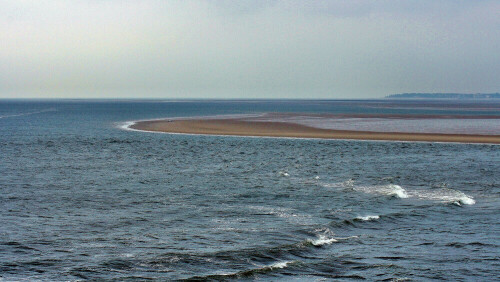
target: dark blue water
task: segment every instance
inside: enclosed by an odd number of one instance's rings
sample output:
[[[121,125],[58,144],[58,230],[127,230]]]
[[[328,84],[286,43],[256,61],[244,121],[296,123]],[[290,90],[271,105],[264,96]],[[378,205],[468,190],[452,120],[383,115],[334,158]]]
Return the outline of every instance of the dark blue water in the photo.
[[[229,137],[159,134],[119,130],[119,123],[130,120],[166,117],[271,112],[460,114],[481,115],[499,115],[500,106],[493,103],[382,101],[207,101],[175,102],[147,101],[0,101],[0,277],[6,280],[157,279],[223,279],[306,280],[328,279],[351,280],[475,280],[490,281],[500,279],[500,147],[495,145],[382,142]]]

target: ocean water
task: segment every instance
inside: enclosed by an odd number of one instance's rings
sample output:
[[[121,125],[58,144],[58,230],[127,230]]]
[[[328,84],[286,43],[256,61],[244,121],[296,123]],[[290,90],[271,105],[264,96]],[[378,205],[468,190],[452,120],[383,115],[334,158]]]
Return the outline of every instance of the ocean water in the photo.
[[[0,104],[0,280],[141,280],[145,279],[262,280],[407,280],[491,281],[500,279],[500,147],[495,145],[230,137],[150,133],[122,130],[121,125],[130,120],[232,114],[256,114],[265,112],[430,114],[435,115],[500,115],[500,104],[432,101],[81,101],[74,100],[44,101],[2,100]]]

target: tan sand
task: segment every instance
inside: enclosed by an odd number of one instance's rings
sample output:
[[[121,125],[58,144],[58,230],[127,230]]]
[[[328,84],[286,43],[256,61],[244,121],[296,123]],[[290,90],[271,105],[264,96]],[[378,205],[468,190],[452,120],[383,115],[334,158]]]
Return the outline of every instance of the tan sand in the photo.
[[[142,121],[131,126],[132,129],[161,132],[177,133],[217,135],[250,136],[285,137],[308,138],[336,139],[377,140],[408,141],[447,142],[472,143],[481,143],[500,144],[500,135],[478,135],[456,134],[414,133],[401,133],[354,131],[322,129],[297,124],[281,122],[270,122],[252,121],[236,119],[207,119]]]

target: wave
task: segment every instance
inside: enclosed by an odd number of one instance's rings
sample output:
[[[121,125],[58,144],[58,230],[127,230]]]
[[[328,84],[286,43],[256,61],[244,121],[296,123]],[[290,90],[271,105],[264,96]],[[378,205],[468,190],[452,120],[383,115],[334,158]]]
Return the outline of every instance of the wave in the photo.
[[[183,255],[189,257],[172,260],[155,261],[154,264],[166,264],[173,268],[178,263],[191,263],[195,260],[204,262],[213,263],[213,258],[230,261],[238,265],[250,263],[249,269],[234,272],[210,274],[205,276],[197,276],[188,278],[188,280],[224,280],[232,278],[238,279],[251,277],[260,274],[276,271],[296,265],[304,264],[308,262],[296,258],[310,258],[314,249],[322,247],[343,240],[347,240],[353,238],[358,238],[358,236],[354,236],[339,238],[328,237],[324,235],[319,235],[314,239],[309,239],[293,244],[261,249],[259,248],[215,253],[206,255]],[[271,259],[275,262],[268,262],[266,263],[261,260]],[[175,257],[182,256],[177,254]]]
[[[469,247],[491,247],[496,248],[500,246],[496,244],[494,244],[479,242],[473,241],[475,242],[453,242],[445,244],[445,246],[450,247],[460,248]]]
[[[307,239],[302,243],[298,245],[307,245],[305,246],[311,245],[315,247],[320,247],[341,241],[343,241],[355,238],[359,238],[359,236],[339,237],[328,237],[324,235],[318,235],[316,239]]]
[[[419,199],[426,200],[435,201],[445,203],[451,203],[459,206],[464,205],[473,205],[477,202],[472,197],[460,191],[449,188],[439,188],[441,189],[426,190],[412,191],[412,196]]]
[[[359,216],[354,219],[354,220],[363,221],[370,221],[379,219],[381,217],[378,215],[369,215],[367,216]]]
[[[280,171],[279,174],[279,176],[287,177],[291,175],[287,172],[285,171]]]
[[[355,186],[354,185],[353,190],[370,194],[379,194],[396,197],[399,198],[408,198],[409,196],[406,190],[401,187],[402,186],[391,184],[387,184],[389,185],[367,186]]]
[[[319,235],[317,239],[308,239],[305,241],[315,246],[322,246],[324,245],[331,244],[338,241],[337,239],[333,238],[328,238],[324,235]]]
[[[420,189],[418,190],[407,190],[399,185],[392,184],[368,186],[358,186],[354,185],[353,181],[349,180],[348,179],[347,184],[338,183],[322,184],[322,186],[330,188],[331,187],[346,187],[355,191],[369,194],[384,195],[404,199],[409,198],[433,201],[443,203],[451,203],[459,206],[464,205],[474,205],[476,202],[473,197],[466,194],[458,190],[444,187],[444,188],[425,190]]]
[[[356,227],[357,223],[361,224],[364,222],[373,222],[378,220],[382,217],[379,215],[367,215],[365,216],[359,216],[349,219],[345,219],[341,221],[334,221],[330,222],[330,225],[333,226],[341,228],[345,228],[347,226],[351,226]],[[352,237],[342,238],[335,238],[338,240],[350,238],[354,238],[356,236],[350,236]],[[393,215],[384,215],[384,218],[389,218],[393,217]]]
[[[179,277],[183,280],[211,280],[246,279],[255,277],[261,274],[280,275],[280,273],[300,271],[307,265],[314,267],[315,258],[318,258],[318,250],[332,243],[358,237],[356,236],[342,238],[333,236],[333,232],[329,228],[325,227],[307,232],[313,236],[291,244],[282,244],[271,246],[257,246],[252,248],[234,249],[206,253],[202,252],[172,252],[160,254],[154,257],[143,260],[130,254],[123,254],[118,258],[105,261],[100,264],[100,268],[104,271],[125,271],[148,268],[175,269],[190,269],[190,273],[199,273],[195,276]],[[76,273],[87,276],[84,270]]]
[[[296,210],[289,208],[274,207],[260,206],[250,206],[248,207],[254,215],[272,215],[281,218],[285,219],[285,220],[300,224],[304,224],[306,225],[312,223],[312,216],[308,214],[297,212]]]
[[[282,269],[287,267],[292,264],[299,263],[299,261],[293,260],[286,261],[279,261],[269,265],[266,265],[251,269],[236,272],[228,273],[215,274],[206,276],[197,276],[188,278],[187,280],[225,280],[229,278],[234,278],[236,279],[241,278],[250,277],[254,275],[259,274],[270,272],[277,269]]]
[[[351,189],[354,185],[354,181],[353,179],[349,179],[349,180],[343,182],[340,184],[344,187],[351,187]]]
[[[297,262],[295,261],[280,261],[282,262],[277,262],[263,268],[275,269],[273,268],[281,268],[279,269],[287,267],[288,265],[294,262]]]

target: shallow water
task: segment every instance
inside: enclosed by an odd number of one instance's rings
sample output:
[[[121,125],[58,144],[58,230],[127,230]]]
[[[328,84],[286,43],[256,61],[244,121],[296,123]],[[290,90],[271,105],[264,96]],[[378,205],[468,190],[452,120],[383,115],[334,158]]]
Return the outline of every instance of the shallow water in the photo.
[[[457,113],[471,112],[470,107],[419,107],[412,104],[390,105],[383,101],[218,101],[162,103],[142,101],[1,101],[0,106],[0,276],[7,280],[146,279],[219,279],[312,280],[325,278],[383,280],[389,279],[436,280],[494,280],[500,278],[500,175],[500,146],[489,145],[318,140],[177,135],[126,131],[118,128],[123,121],[153,118],[225,114],[249,114],[272,111],[295,112],[362,113],[366,112]],[[498,108],[488,107],[488,114],[498,113]]]

